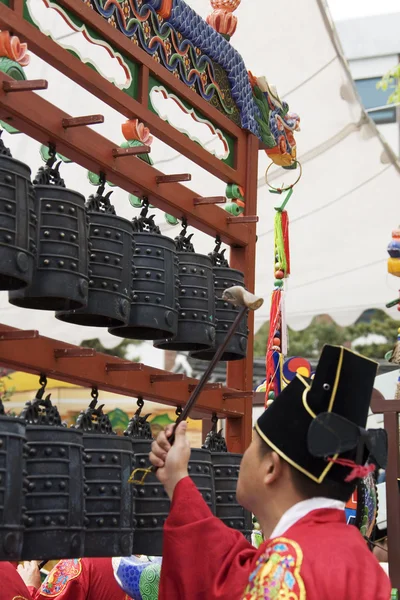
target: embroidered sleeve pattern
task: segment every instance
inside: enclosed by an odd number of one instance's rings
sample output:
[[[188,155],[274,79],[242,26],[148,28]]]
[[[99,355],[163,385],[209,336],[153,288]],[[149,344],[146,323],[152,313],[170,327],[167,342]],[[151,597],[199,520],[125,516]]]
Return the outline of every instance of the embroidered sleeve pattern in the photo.
[[[284,538],[276,538],[269,543],[265,551],[258,559],[254,571],[250,574],[249,582],[244,595],[243,600],[306,600],[306,592],[303,580],[301,576],[301,568],[303,560],[303,553],[300,546],[294,541]]]
[[[55,598],[61,595],[66,589],[69,583],[80,575],[82,571],[81,559],[72,559],[68,560],[63,560],[58,563],[50,573],[42,585],[40,591],[40,597]]]

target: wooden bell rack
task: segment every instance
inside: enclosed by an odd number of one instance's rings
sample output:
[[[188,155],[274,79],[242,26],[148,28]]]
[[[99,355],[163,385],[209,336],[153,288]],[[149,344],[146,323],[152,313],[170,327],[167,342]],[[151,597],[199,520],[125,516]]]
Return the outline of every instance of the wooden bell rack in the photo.
[[[136,118],[145,124],[157,138],[226,183],[235,183],[245,189],[246,202],[244,217],[233,217],[216,205],[224,201],[222,197],[205,198],[178,183],[190,180],[190,174],[166,175],[143,161],[139,164],[136,155],[150,149],[145,147],[121,149],[89,127],[103,121],[102,115],[74,116],[67,114],[33,92],[51,87],[51,81],[15,81],[0,72],[0,119],[46,146],[53,144],[59,152],[77,164],[95,173],[105,173],[106,180],[137,196],[146,196],[154,206],[180,219],[185,218],[189,225],[221,240],[230,246],[230,267],[244,272],[246,288],[254,292],[257,207],[257,180],[258,154],[261,144],[256,136],[241,128],[182,82],[88,6],[81,0],[59,0],[53,2],[89,27],[92,32],[134,64],[138,70],[138,93],[133,98],[42,32],[25,18],[26,5],[24,0],[0,0],[0,29],[8,31],[28,44],[28,49],[80,86],[129,119]],[[141,396],[145,399],[169,405],[185,405],[196,380],[125,361],[41,336],[37,331],[23,331],[0,324],[0,364],[5,367],[36,374],[44,373],[55,379],[133,397]],[[214,412],[226,419],[226,439],[230,451],[243,452],[252,440],[253,339],[254,323],[250,313],[247,358],[234,364],[228,364],[227,387],[208,386],[200,396],[195,415],[199,418],[211,417]],[[223,162],[163,120],[149,108],[149,81],[153,77],[233,139],[234,166]]]

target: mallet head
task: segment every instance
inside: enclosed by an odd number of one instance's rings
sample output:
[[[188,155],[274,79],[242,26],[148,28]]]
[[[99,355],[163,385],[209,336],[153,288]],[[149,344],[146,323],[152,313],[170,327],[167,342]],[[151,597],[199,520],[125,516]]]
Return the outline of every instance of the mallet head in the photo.
[[[243,306],[249,309],[254,311],[261,307],[264,302],[263,298],[258,297],[252,294],[240,286],[235,286],[225,290],[222,295],[222,299],[225,301],[235,305],[236,306]]]

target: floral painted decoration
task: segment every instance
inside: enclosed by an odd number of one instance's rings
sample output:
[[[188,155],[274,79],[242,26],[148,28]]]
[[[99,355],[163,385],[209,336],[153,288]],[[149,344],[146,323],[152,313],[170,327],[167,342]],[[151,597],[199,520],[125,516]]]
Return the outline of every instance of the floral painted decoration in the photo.
[[[127,141],[140,141],[144,145],[151,146],[153,139],[148,128],[142,123],[137,119],[131,119],[122,124],[122,132],[124,136]]]
[[[13,35],[12,37],[8,31],[0,31],[0,57],[5,57],[10,59],[18,63],[22,67],[26,67],[30,62],[30,57],[27,51],[27,43],[21,43],[18,37]]]

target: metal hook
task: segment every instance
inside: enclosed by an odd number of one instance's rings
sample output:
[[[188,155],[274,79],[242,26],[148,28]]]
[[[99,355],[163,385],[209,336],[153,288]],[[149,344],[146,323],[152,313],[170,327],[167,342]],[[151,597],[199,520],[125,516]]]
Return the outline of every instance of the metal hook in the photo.
[[[91,397],[95,400],[97,401],[99,395],[98,388],[95,386],[93,386],[91,392]]]
[[[97,190],[97,195],[102,196],[103,196],[105,190],[106,180],[105,174],[102,170],[99,175],[99,186]]]
[[[142,209],[140,215],[142,217],[146,217],[149,210],[149,201],[147,197],[144,197],[142,200]]]
[[[45,374],[41,374],[40,377],[39,382],[41,386],[41,387],[45,388],[47,385],[47,378]]]
[[[180,406],[179,405],[176,409],[175,414],[179,417],[182,412],[182,407]]]
[[[137,399],[137,407],[138,407],[135,414],[136,416],[140,416],[142,410],[144,405],[144,401],[142,397],[140,395]]]
[[[49,168],[53,167],[53,166],[57,159],[56,154],[56,148],[55,144],[51,143],[49,143],[48,148],[49,157],[46,162],[46,166],[51,167]]]

